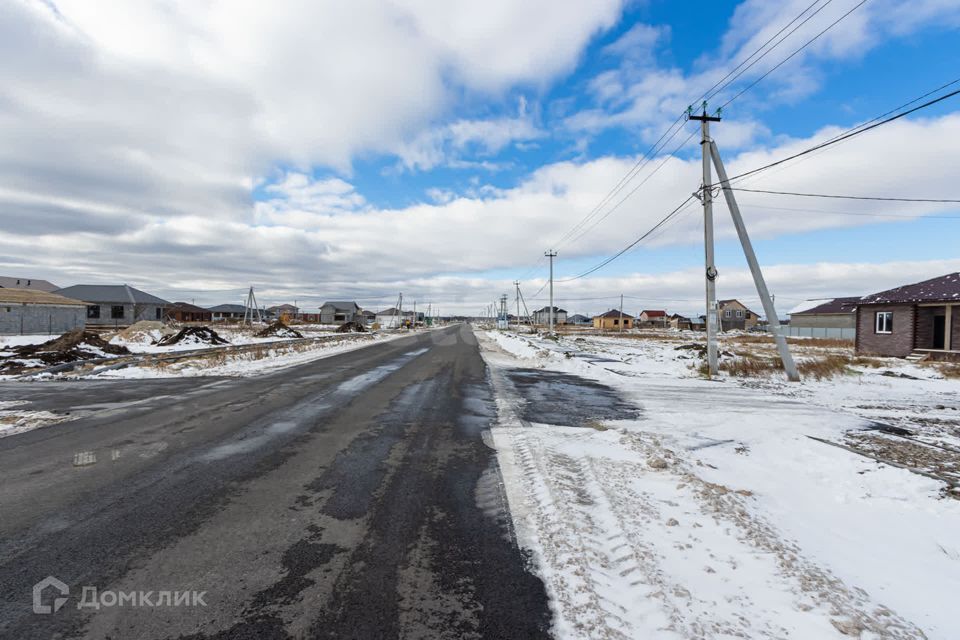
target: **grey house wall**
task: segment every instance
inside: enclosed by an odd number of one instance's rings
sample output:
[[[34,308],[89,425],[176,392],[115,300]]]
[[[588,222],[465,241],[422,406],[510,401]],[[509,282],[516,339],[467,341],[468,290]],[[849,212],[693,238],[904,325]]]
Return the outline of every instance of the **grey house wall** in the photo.
[[[143,320],[151,321],[162,320],[165,306],[154,304],[137,304],[127,303],[123,304],[124,314],[122,318],[112,318],[112,306],[122,306],[118,303],[97,303],[91,302],[88,307],[100,306],[100,318],[92,318],[86,315],[86,310],[84,310],[86,325],[92,327],[124,327]]]
[[[349,310],[337,310],[332,306],[325,305],[320,308],[320,320],[321,324],[333,324],[339,322],[350,322],[354,320],[356,315],[355,313]],[[339,315],[344,317],[342,320],[335,317]]]
[[[0,334],[6,335],[53,334],[63,333],[84,327],[86,319],[86,307],[79,305],[52,305],[0,303]]]

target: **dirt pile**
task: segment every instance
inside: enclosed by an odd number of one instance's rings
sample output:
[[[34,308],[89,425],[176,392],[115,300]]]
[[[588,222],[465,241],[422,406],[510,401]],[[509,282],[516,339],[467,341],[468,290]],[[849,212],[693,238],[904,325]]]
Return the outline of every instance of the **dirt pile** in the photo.
[[[139,321],[128,327],[117,332],[116,337],[124,342],[144,344],[153,344],[164,337],[175,333],[175,329],[172,328],[160,321]]]
[[[159,346],[186,345],[225,345],[230,343],[211,328],[204,326],[192,327],[185,327],[175,334],[164,336],[153,344]]]
[[[256,337],[269,337],[292,338],[300,338],[304,337],[301,333],[285,324],[282,320],[278,320],[255,334]]]
[[[338,333],[349,333],[354,332],[361,333],[367,331],[365,327],[362,323],[354,321],[343,323],[336,331]]]
[[[11,354],[0,360],[0,374],[10,375],[17,374],[30,369],[42,368],[84,360],[113,356],[131,354],[126,347],[110,344],[95,333],[79,329],[43,343],[16,346],[10,349]]]

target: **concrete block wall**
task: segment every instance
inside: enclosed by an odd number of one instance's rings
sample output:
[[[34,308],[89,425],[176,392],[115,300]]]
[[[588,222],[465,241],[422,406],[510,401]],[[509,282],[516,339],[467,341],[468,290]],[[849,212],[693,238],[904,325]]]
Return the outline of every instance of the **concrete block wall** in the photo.
[[[0,334],[11,335],[60,334],[85,327],[86,311],[85,306],[66,305],[4,304],[0,303]]]

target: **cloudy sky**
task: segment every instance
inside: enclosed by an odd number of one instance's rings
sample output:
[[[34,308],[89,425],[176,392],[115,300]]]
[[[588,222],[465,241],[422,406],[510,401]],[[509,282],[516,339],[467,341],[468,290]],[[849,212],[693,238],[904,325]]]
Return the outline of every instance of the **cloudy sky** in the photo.
[[[251,283],[263,304],[298,301],[306,310],[326,299],[355,299],[372,309],[391,305],[398,294],[448,313],[476,313],[519,280],[530,305],[545,305],[543,250],[555,246],[558,303],[572,312],[603,312],[626,294],[628,312],[653,307],[693,313],[702,307],[702,217],[695,201],[660,232],[592,276],[562,283],[620,250],[695,191],[700,181],[699,143],[692,123],[678,123],[668,145],[616,195],[597,207],[685,109],[787,25],[774,48],[710,101],[711,107],[727,104],[713,133],[732,175],[795,153],[958,78],[960,4],[955,0],[756,0],[688,4],[657,0],[360,0],[258,1],[230,0],[5,0],[0,21],[0,275],[45,278],[61,285],[125,282],[169,299],[209,304],[240,302]],[[781,311],[807,298],[862,294],[959,270],[960,209],[957,205],[826,200],[740,192],[741,206]],[[750,179],[743,186],[756,189],[899,197],[960,199],[960,99],[954,99]],[[725,207],[717,206],[718,295],[755,304],[756,296]],[[751,87],[761,77],[845,14],[837,24]]]

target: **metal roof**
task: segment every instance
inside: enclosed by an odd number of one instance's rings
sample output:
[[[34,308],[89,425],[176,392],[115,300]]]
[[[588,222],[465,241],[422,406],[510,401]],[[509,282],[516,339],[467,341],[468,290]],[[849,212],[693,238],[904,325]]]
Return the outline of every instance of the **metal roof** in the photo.
[[[793,312],[788,315],[807,315],[830,314],[851,314],[855,312],[857,306],[861,299],[860,297],[842,297],[827,301],[816,306],[797,312]]]
[[[537,310],[533,313],[549,313],[550,309],[549,306],[545,306]],[[563,309],[556,307],[553,307],[555,313],[567,313],[567,311]]]
[[[0,276],[0,287],[5,288],[17,288],[48,292],[52,292],[60,288],[47,280],[28,278],[8,277]]]
[[[640,315],[645,314],[649,317],[664,317],[667,315],[665,310],[643,310]]]
[[[322,309],[328,306],[333,306],[335,310],[345,310],[355,311],[360,309],[356,302],[352,301],[326,301],[320,308]]]
[[[860,304],[903,303],[934,302],[960,302],[960,271],[917,283],[906,285],[885,291],[865,296],[860,299]]]
[[[49,292],[18,288],[0,288],[0,303],[21,304],[52,305],[86,306],[86,302]]]
[[[605,318],[618,318],[620,317],[629,318],[631,317],[629,313],[622,312],[619,310],[611,310],[609,311],[594,317]]]
[[[200,307],[190,303],[182,302],[176,302],[172,304],[172,308],[178,310],[186,312],[195,313],[207,313],[210,311],[208,309]]]
[[[247,309],[244,305],[234,304],[222,304],[215,306],[211,307],[207,310],[214,312],[219,313],[244,313]]]
[[[76,285],[60,289],[54,293],[78,300],[84,300],[91,303],[102,303],[170,305],[167,301],[127,285]]]

